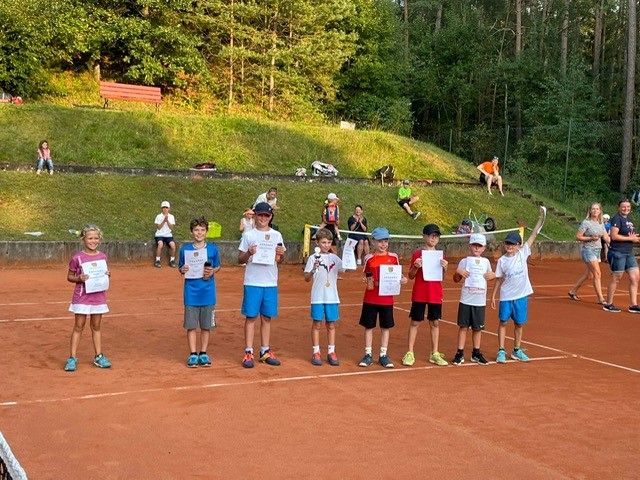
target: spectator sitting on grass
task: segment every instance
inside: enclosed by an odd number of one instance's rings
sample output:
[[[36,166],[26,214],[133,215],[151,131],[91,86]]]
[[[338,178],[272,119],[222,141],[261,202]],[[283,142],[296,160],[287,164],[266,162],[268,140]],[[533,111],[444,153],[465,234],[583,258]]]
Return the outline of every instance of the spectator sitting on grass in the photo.
[[[486,184],[489,195],[492,195],[491,188],[492,184],[496,183],[501,195],[504,196],[502,185],[502,178],[499,173],[499,165],[498,167],[499,160],[497,156],[494,156],[492,160],[481,163],[477,168],[481,172],[479,180],[483,185]]]
[[[406,178],[402,183],[402,186],[398,189],[397,203],[415,220],[420,216],[421,212],[412,212],[411,205],[418,201],[419,197],[416,195],[412,195],[412,191],[410,187],[410,181]]]

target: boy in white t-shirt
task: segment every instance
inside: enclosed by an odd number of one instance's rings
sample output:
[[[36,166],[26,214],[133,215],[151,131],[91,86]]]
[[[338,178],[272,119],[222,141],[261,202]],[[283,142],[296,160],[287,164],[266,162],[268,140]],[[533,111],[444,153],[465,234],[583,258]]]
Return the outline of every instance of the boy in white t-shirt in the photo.
[[[327,331],[328,345],[327,363],[332,366],[338,366],[340,363],[335,352],[335,326],[339,316],[339,299],[337,287],[338,272],[343,271],[342,260],[331,251],[333,235],[328,229],[322,228],[316,234],[316,240],[317,246],[314,255],[309,256],[304,271],[305,282],[313,281],[311,294],[312,344],[313,351],[311,361],[312,365],[319,366],[323,363],[320,351],[320,330],[324,319]]]
[[[175,227],[176,221],[174,215],[170,213],[170,203],[167,201],[161,201],[161,208],[162,212],[157,215],[154,222],[156,227],[156,231],[154,237],[156,244],[156,255],[154,265],[157,268],[161,268],[161,260],[162,250],[165,245],[170,249],[170,261],[169,265],[174,268],[178,266],[175,260],[176,248],[176,244],[173,238],[173,228]]]
[[[514,347],[510,358],[527,363],[529,358],[521,347],[523,328],[528,318],[528,297],[533,291],[529,278],[527,260],[531,253],[531,247],[544,222],[546,211],[545,207],[541,206],[538,220],[527,241],[523,245],[521,235],[517,232],[509,232],[504,241],[506,253],[498,259],[496,270],[496,281],[492,293],[491,305],[492,309],[496,309],[496,292],[500,290],[498,339],[499,348],[496,358],[496,363],[506,363],[505,339],[507,323],[512,318],[514,322]]]
[[[243,234],[239,247],[239,255],[238,260],[240,264],[246,264],[244,279],[244,293],[241,312],[246,318],[244,331],[246,346],[242,365],[246,368],[254,368],[253,344],[255,325],[258,315],[261,320],[260,326],[261,342],[259,361],[274,366],[278,366],[282,363],[276,357],[269,345],[271,320],[278,314],[278,268],[277,264],[283,262],[285,250],[282,234],[269,226],[273,216],[272,206],[265,202],[260,202],[253,208],[255,215],[255,228]]]
[[[472,328],[472,337],[473,349],[471,357],[472,362],[484,365],[488,363],[480,350],[481,334],[485,326],[486,297],[487,289],[487,281],[494,279],[496,275],[492,272],[490,261],[482,255],[486,247],[486,238],[483,234],[475,233],[469,237],[469,246],[471,255],[461,260],[453,278],[456,283],[464,279],[459,306],[457,323],[459,327],[457,351],[452,362],[455,366],[464,363],[464,348],[466,341],[467,329]]]

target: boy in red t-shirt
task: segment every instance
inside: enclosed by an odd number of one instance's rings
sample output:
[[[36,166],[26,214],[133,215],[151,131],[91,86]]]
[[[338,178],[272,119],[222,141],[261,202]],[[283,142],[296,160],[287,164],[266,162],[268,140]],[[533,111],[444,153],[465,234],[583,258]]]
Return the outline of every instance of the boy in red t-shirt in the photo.
[[[368,367],[373,363],[372,350],[373,331],[379,318],[381,333],[380,353],[378,363],[385,368],[394,368],[393,364],[387,353],[390,330],[394,325],[393,311],[394,299],[393,295],[379,295],[380,268],[385,265],[400,265],[397,254],[388,252],[389,239],[390,235],[388,229],[381,227],[377,227],[371,232],[374,248],[374,253],[365,257],[363,270],[365,274],[366,288],[364,295],[360,320],[359,324],[365,328],[365,354],[358,365],[362,367]],[[400,283],[405,285],[408,279],[402,275]]]
[[[411,321],[408,336],[408,350],[401,361],[404,366],[411,366],[415,363],[414,348],[418,327],[425,317],[425,310],[429,321],[431,340],[431,350],[429,361],[439,366],[445,366],[449,364],[444,358],[443,354],[439,352],[439,321],[442,315],[443,290],[442,281],[427,281],[423,279],[422,262],[422,250],[435,251],[441,235],[439,227],[435,224],[428,224],[423,229],[424,246],[413,253],[408,275],[409,279],[415,279],[412,291],[412,303],[409,315]],[[449,265],[444,257],[439,260],[444,273]]]

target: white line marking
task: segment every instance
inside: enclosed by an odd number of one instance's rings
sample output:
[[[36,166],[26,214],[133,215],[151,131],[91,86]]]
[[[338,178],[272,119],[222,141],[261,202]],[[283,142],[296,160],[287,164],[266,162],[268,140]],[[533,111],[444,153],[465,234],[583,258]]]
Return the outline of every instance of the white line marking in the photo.
[[[266,384],[292,382],[311,380],[328,379],[366,375],[387,374],[422,371],[426,370],[447,368],[433,365],[429,365],[421,367],[390,369],[366,370],[328,374],[308,375],[291,377],[275,378],[247,381],[216,383],[200,385],[190,385],[161,388],[153,388],[83,395],[68,397],[15,401],[8,401],[0,402],[1,407],[54,403],[70,401],[95,399],[129,395],[135,394],[154,393],[172,391],[183,391],[207,389]],[[538,357],[530,361],[559,360],[569,358],[569,356]],[[448,368],[473,367],[483,368],[487,366],[470,363],[465,363],[461,365],[450,365]],[[510,359],[507,363],[519,363]],[[498,365],[494,362],[489,362],[489,365]]]

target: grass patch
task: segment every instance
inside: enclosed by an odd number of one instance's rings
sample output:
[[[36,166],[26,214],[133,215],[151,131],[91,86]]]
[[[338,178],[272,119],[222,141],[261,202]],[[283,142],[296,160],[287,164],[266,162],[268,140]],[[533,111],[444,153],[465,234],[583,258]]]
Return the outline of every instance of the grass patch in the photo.
[[[26,231],[43,231],[42,240],[70,239],[68,229],[78,229],[86,223],[96,223],[104,229],[106,238],[110,240],[151,240],[155,230],[153,222],[162,200],[169,200],[177,220],[176,239],[189,239],[188,224],[191,218],[202,215],[222,225],[222,239],[239,240],[238,225],[244,208],[251,205],[257,195],[265,191],[273,182],[246,180],[186,179],[162,177],[134,177],[110,175],[59,174],[52,176],[6,171],[0,173],[0,238],[7,240],[27,240]],[[532,227],[537,217],[537,207],[525,199],[513,196],[488,196],[483,188],[446,186],[416,187],[415,191],[421,198],[416,206],[423,216],[414,222],[395,202],[396,188],[370,184],[326,184],[315,182],[283,182],[278,184],[280,208],[274,220],[288,241],[300,240],[304,223],[319,223],[323,202],[330,190],[337,193],[341,200],[341,217],[344,226],[356,203],[363,203],[370,228],[381,225],[398,234],[420,234],[424,223],[437,222],[444,232],[449,232],[467,213],[471,206],[477,214],[486,213],[496,218],[499,228],[513,228],[521,218]],[[551,216],[542,232],[554,239],[572,239],[575,233],[575,228]]]

